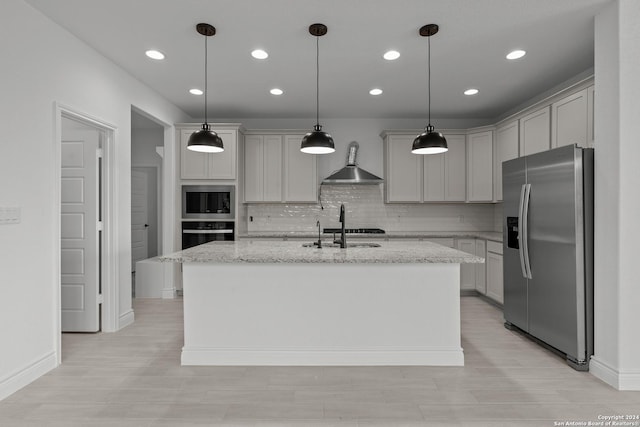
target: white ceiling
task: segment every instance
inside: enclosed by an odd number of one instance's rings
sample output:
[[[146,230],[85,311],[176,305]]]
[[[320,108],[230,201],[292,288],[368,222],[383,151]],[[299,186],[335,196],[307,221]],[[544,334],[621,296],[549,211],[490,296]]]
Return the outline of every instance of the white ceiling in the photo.
[[[544,91],[593,67],[593,21],[600,8],[611,0],[221,0],[25,0],[30,4],[171,101],[194,118],[203,118],[204,98],[189,94],[187,89],[204,86],[204,38],[195,31],[196,23],[205,22],[216,26],[217,34],[209,39],[209,118],[302,118],[315,117],[315,38],[308,33],[308,25],[318,22],[328,25],[328,34],[320,38],[320,117],[343,118],[426,118],[426,71],[427,39],[418,35],[418,29],[425,24],[437,23],[441,31],[431,39],[432,59],[432,116],[452,118],[494,118]],[[166,60],[159,62],[148,59],[143,52],[152,48],[165,52]],[[505,54],[516,48],[527,50],[527,55],[518,61],[506,61]],[[250,51],[263,47],[271,56],[261,62],[252,58]],[[381,55],[389,49],[400,50],[401,56],[397,61],[385,61]],[[461,93],[470,86],[479,89],[479,95],[468,97]],[[279,97],[268,94],[271,87],[280,87],[286,92]],[[367,93],[374,86],[385,90],[381,96],[373,97]]]

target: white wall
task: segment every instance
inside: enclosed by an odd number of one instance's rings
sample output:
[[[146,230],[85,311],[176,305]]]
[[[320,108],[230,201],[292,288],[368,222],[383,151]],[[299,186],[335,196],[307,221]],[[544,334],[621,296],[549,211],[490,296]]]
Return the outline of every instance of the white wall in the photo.
[[[640,154],[638,139],[640,132],[640,106],[637,101],[640,96],[640,46],[638,42],[640,38],[640,4],[635,0],[617,0],[609,5],[596,18],[595,39],[595,186],[595,355],[591,364],[591,372],[618,389],[640,390],[640,342],[638,333],[640,326],[638,311],[640,304],[640,289],[638,285],[637,248],[640,235],[640,192],[640,170],[637,165]]]
[[[0,119],[3,131],[0,137],[0,206],[16,206],[21,208],[22,218],[20,224],[0,226],[0,353],[0,399],[6,396],[55,366],[58,357],[56,343],[58,320],[57,303],[58,297],[57,280],[60,244],[57,238],[59,214],[55,191],[55,179],[59,165],[55,164],[55,102],[115,125],[116,176],[118,197],[117,216],[120,227],[117,231],[120,297],[120,315],[131,311],[130,244],[130,117],[132,104],[166,123],[190,121],[186,114],[20,0],[3,0],[0,4],[0,50],[2,54]]]

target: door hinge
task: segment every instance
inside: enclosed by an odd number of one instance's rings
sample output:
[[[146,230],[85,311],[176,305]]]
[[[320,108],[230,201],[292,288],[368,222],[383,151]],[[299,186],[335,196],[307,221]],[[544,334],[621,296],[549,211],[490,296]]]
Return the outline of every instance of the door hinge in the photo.
[[[98,294],[97,299],[97,303],[100,304],[104,303],[104,299],[103,294]]]
[[[103,223],[102,221],[98,221],[97,224],[97,231],[103,231]]]

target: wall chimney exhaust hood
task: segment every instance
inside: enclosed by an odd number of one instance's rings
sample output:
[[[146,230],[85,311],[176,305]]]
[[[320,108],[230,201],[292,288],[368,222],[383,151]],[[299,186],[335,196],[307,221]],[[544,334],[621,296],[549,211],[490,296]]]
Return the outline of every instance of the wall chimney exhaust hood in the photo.
[[[357,166],[356,162],[356,158],[359,145],[355,140],[349,144],[348,149],[347,165],[343,168],[334,173],[322,181],[322,184],[338,184],[342,185],[365,184],[379,184],[383,182],[383,179]]]

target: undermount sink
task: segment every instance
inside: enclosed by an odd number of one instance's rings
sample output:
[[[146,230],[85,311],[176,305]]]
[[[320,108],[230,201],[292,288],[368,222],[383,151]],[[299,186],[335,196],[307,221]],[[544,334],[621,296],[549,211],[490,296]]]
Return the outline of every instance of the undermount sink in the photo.
[[[377,243],[368,242],[348,243],[347,244],[347,248],[374,248],[382,246]],[[336,243],[322,243],[322,247],[331,248],[340,248],[340,244]],[[317,247],[316,241],[315,243],[306,243],[301,246],[305,247]]]

